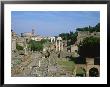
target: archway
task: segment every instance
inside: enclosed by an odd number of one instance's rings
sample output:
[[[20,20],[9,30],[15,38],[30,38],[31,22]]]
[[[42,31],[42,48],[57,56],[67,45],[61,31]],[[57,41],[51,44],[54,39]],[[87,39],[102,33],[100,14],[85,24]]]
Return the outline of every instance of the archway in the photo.
[[[99,76],[99,72],[98,69],[93,67],[93,69],[92,67],[89,71],[89,76],[92,77],[98,77]]]

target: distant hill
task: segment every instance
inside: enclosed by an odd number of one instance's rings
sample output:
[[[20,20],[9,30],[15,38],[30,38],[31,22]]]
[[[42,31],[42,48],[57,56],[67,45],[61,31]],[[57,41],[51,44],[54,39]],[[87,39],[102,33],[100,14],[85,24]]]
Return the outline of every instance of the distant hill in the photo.
[[[96,32],[100,32],[100,23],[97,24],[97,25],[93,27],[89,26],[89,27],[77,28],[76,31],[83,31]]]

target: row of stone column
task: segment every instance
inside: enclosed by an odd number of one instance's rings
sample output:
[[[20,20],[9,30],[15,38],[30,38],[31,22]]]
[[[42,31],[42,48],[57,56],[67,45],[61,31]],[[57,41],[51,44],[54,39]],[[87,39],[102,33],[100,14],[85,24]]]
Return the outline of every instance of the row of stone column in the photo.
[[[60,37],[54,38],[56,37],[51,37],[51,41],[52,43],[55,42],[56,50],[57,51],[62,51],[63,49],[63,45],[62,38]]]
[[[59,39],[58,42],[56,39],[56,51],[62,51],[63,49],[63,41],[62,43]]]

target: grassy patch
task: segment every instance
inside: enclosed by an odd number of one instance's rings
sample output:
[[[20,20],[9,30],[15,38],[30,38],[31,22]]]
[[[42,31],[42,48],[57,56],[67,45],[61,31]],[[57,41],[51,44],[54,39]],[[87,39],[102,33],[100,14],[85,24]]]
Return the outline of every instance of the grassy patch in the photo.
[[[72,73],[75,67],[75,63],[73,61],[69,61],[59,60],[58,63],[61,67],[63,67],[64,70],[68,71],[72,71]]]
[[[59,66],[60,65],[67,66],[73,66],[74,64],[74,62],[72,61],[65,61],[62,60],[58,61]]]
[[[76,72],[78,74],[85,74],[85,72],[82,68],[78,68]]]

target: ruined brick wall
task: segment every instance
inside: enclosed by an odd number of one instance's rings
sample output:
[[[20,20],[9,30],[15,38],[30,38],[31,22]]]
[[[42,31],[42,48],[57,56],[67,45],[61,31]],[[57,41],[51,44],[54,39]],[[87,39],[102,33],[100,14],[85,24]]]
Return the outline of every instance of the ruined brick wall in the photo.
[[[100,37],[100,32],[94,32],[90,33],[89,31],[78,31],[77,41],[77,45],[78,44],[83,41],[84,38],[92,36],[96,37]]]

